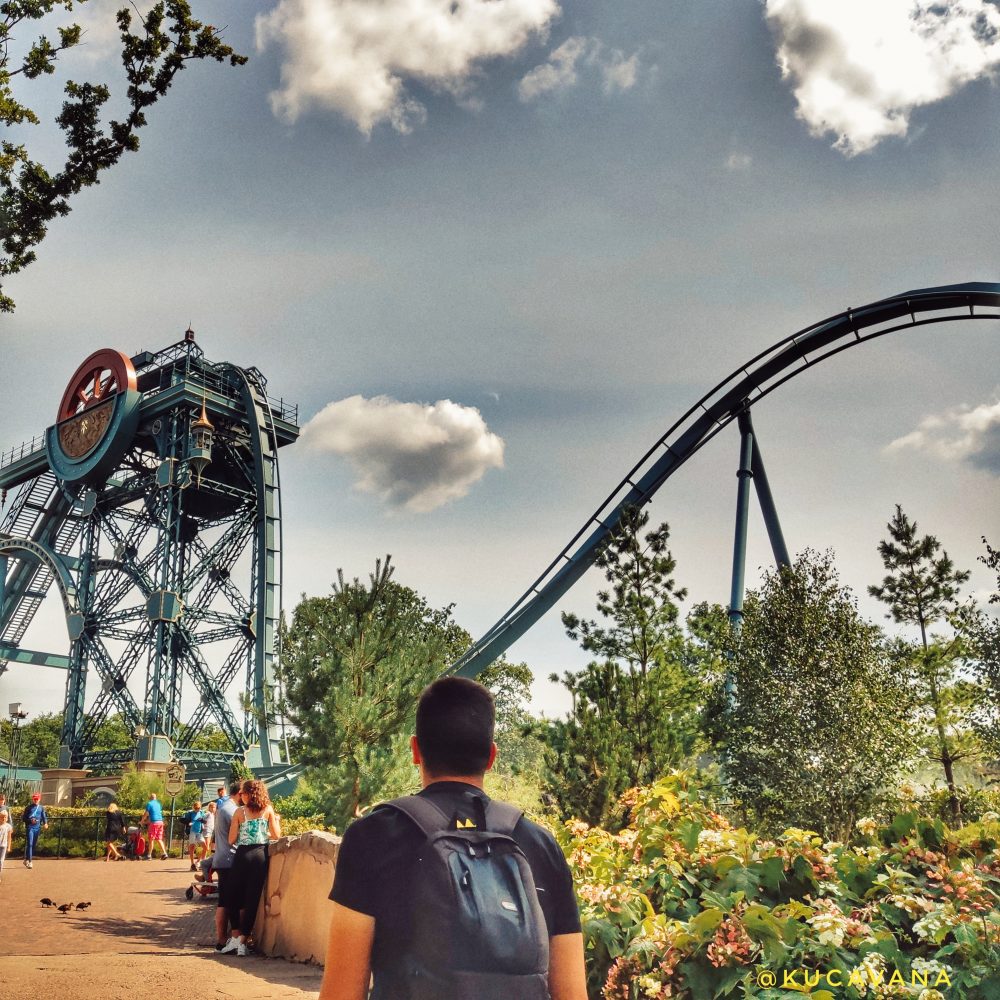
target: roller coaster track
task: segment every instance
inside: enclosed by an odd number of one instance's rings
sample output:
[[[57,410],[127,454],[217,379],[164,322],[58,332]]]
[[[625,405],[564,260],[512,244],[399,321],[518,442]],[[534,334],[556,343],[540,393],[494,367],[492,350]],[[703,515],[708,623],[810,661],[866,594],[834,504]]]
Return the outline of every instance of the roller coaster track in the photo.
[[[450,668],[447,673],[473,677],[501,655],[534,624],[572,587],[595,561],[603,545],[618,524],[625,508],[646,505],[667,480],[708,442],[744,412],[798,374],[847,349],[897,331],[939,323],[973,319],[1000,319],[1000,283],[967,283],[911,291],[837,314],[788,336],[731,373],[690,408],[653,445],[509,611]]]

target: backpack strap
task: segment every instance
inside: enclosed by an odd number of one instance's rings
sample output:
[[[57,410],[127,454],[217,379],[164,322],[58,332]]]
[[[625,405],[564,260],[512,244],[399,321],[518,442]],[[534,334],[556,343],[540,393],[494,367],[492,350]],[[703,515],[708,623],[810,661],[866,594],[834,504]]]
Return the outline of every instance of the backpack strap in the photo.
[[[523,815],[523,810],[512,804],[490,800],[486,809],[486,827],[488,831],[505,835],[512,836],[514,830]]]
[[[378,808],[384,807],[393,808],[407,815],[421,830],[427,838],[451,828],[451,817],[447,814],[429,798],[411,794],[382,804]],[[523,814],[523,810],[511,804],[490,800],[485,808],[485,827],[487,831],[511,836]]]
[[[378,808],[393,808],[409,817],[428,838],[439,832],[449,829],[451,819],[440,808],[427,798],[415,795],[401,797],[382,804]]]

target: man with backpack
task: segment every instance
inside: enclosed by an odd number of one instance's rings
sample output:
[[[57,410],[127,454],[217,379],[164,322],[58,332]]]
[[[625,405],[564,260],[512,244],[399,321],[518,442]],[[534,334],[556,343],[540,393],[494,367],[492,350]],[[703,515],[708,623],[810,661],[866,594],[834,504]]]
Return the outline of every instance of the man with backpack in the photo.
[[[463,678],[449,677],[434,682],[421,694],[411,746],[414,763],[419,766],[423,791],[379,806],[347,829],[340,847],[331,897],[334,903],[321,1000],[365,1000],[373,977],[373,1000],[586,1000],[583,940],[571,872],[552,834],[523,817],[516,807],[490,800],[483,790],[483,777],[495,760],[493,698],[481,684]]]

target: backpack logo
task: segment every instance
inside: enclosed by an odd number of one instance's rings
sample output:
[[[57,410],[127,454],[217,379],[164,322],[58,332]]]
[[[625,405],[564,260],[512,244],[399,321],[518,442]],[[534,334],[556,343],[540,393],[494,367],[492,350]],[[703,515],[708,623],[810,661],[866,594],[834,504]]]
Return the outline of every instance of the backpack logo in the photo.
[[[467,819],[463,821],[457,818],[456,823],[456,829],[477,829],[476,825],[471,819]]]

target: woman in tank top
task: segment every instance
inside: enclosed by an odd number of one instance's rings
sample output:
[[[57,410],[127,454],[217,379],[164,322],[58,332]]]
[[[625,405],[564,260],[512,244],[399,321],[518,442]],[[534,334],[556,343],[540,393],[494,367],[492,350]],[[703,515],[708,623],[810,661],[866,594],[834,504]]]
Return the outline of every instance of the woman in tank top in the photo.
[[[233,883],[232,896],[240,911],[239,927],[233,927],[230,939],[219,951],[224,954],[234,952],[241,957],[246,955],[247,940],[253,929],[261,896],[266,883],[268,862],[267,847],[269,840],[281,838],[280,821],[272,806],[265,785],[259,780],[244,781],[237,796],[237,808],[230,825],[229,842],[237,847],[230,877]]]

